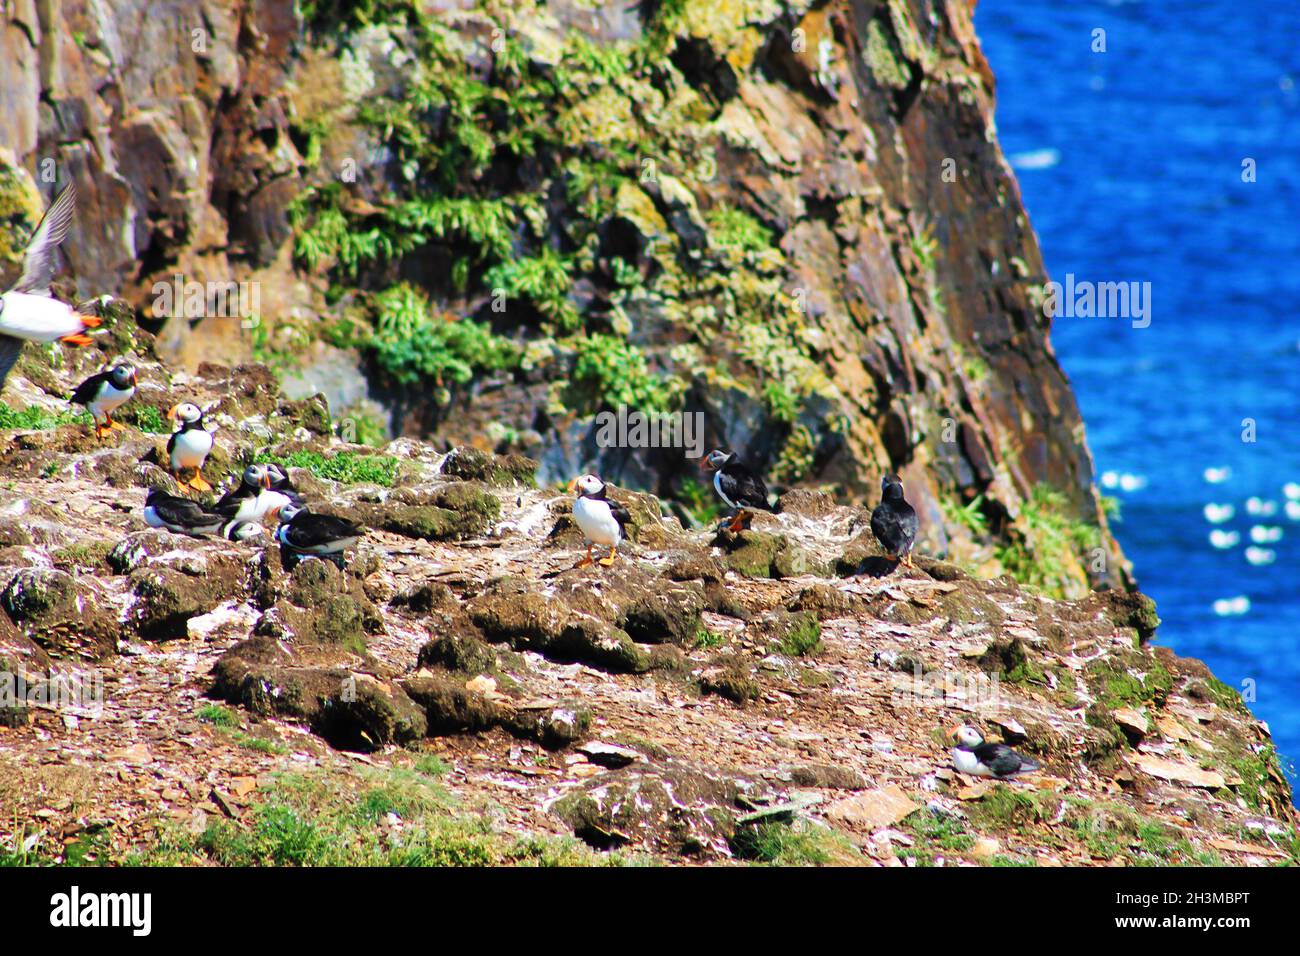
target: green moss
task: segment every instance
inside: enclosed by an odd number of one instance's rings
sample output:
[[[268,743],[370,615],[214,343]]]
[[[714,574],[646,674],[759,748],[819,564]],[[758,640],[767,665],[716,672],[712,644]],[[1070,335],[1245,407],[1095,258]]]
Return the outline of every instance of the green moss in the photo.
[[[718,245],[735,249],[743,253],[759,253],[772,250],[774,246],[772,233],[754,217],[748,213],[729,204],[722,203],[710,210],[704,217],[710,228],[710,238]]]
[[[205,704],[195,712],[195,716],[201,721],[221,727],[236,727],[239,723],[239,719],[236,713],[228,708],[221,705],[211,704]]]
[[[903,61],[881,19],[877,17],[868,24],[867,41],[863,56],[877,83],[884,87],[900,90],[906,89],[911,81],[911,69]]]
[[[975,837],[967,831],[964,821],[960,817],[927,810],[910,815],[901,826],[911,831],[915,839],[913,846],[899,846],[894,851],[900,859],[914,859],[917,866],[932,866],[939,855],[959,855],[967,851],[974,845]]]
[[[779,652],[787,656],[807,656],[815,654],[821,649],[821,626],[814,612],[800,612],[792,616],[777,645]]]
[[[640,349],[617,336],[598,333],[574,340],[576,359],[570,384],[566,391],[566,402],[579,412],[592,412],[621,405],[646,413],[670,411],[675,404],[682,388],[679,383],[651,373],[645,355]]]
[[[35,406],[29,406],[20,410],[16,410],[0,402],[0,430],[47,430],[56,428],[66,424],[80,424],[89,426],[93,424],[91,416],[85,412],[51,412]]]
[[[1043,484],[1038,484],[1024,503],[1010,541],[998,547],[996,557],[1006,570],[1020,582],[1040,590],[1048,596],[1059,598],[1081,595],[1086,588],[1086,578],[1081,561],[1083,553],[1101,546],[1100,528],[1070,515],[1067,497]]]
[[[969,813],[972,822],[981,829],[999,832],[1023,829],[1040,817],[1038,805],[1032,795],[1004,784],[998,784],[981,799],[970,807]]]
[[[365,455],[349,452],[342,452],[328,456],[315,451],[302,450],[283,455],[261,453],[254,460],[259,463],[273,462],[285,467],[296,467],[305,468],[318,477],[347,484],[367,483],[388,487],[393,485],[396,479],[400,462],[396,457],[377,455]]]
[[[814,866],[840,862],[857,857],[859,853],[848,840],[828,829],[805,821],[797,821],[792,824],[770,822],[741,827],[731,841],[733,851],[739,858],[776,866]]]

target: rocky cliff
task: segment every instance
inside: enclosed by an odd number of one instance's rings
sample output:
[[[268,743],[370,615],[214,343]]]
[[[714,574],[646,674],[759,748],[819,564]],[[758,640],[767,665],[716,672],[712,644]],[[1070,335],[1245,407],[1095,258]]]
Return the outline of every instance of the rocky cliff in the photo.
[[[923,513],[926,547],[1077,596],[1090,584],[1130,584],[1100,508],[1076,403],[1053,355],[1038,298],[1045,276],[1039,251],[993,129],[993,83],[963,0],[859,2],[468,3],[248,3],[102,4],[30,0],[9,5],[0,45],[6,68],[0,148],[49,195],[56,179],[76,178],[83,198],[80,227],[66,248],[79,295],[117,294],[156,332],[168,361],[191,370],[212,355],[270,360],[298,398],[321,389],[354,432],[386,431],[537,456],[547,479],[588,469],[682,502],[696,492],[682,451],[598,447],[592,414],[613,406],[703,413],[708,441],[741,450],[782,486],[815,485],[858,500],[874,495],[883,470],[899,471]],[[241,317],[203,302],[185,310],[160,302],[157,285],[248,283],[257,295]],[[25,203],[10,203],[10,225],[21,230]],[[1047,527],[1070,527],[1067,547]]]

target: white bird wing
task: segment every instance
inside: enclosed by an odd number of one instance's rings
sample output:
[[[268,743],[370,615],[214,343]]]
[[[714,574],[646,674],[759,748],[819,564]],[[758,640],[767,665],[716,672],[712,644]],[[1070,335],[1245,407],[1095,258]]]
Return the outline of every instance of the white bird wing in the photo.
[[[46,211],[32,236],[25,253],[24,270],[13,291],[41,294],[48,294],[50,282],[56,270],[55,252],[67,234],[75,211],[76,185],[71,180]]]

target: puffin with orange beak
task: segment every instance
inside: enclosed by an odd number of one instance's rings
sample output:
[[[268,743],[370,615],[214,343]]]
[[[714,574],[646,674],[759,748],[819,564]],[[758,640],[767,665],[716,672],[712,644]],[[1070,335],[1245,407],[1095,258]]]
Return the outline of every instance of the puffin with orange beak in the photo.
[[[59,340],[69,344],[84,346],[93,343],[86,330],[98,327],[102,319],[86,314],[51,296],[50,284],[56,270],[56,251],[68,232],[75,210],[75,186],[70,182],[49,207],[34,232],[25,252],[23,273],[14,287],[0,296],[0,388],[19,356],[25,341],[48,342]]]
[[[610,547],[610,554],[598,563],[606,566],[612,565],[616,558],[618,545],[626,538],[626,527],[631,515],[625,507],[607,496],[607,486],[597,475],[587,474],[574,479],[569,483],[568,490],[579,492],[573,506],[573,517],[587,540],[587,554],[576,567],[586,567],[593,563],[593,545],[598,544]]]
[[[295,493],[275,490],[276,473],[280,470],[269,464],[256,463],[245,468],[239,485],[220,499],[213,509],[236,522],[245,523],[261,523],[269,513],[278,513],[286,504],[302,504],[301,498]]]
[[[201,470],[213,446],[213,436],[204,426],[202,410],[194,403],[184,402],[171,407],[166,418],[182,423],[170,438],[167,445],[172,474],[180,481],[199,491],[211,491],[211,485],[201,477]],[[192,468],[194,475],[187,483],[182,478],[183,473]]]
[[[79,385],[70,397],[69,401],[86,407],[92,415],[97,437],[101,439],[115,429],[124,429],[123,425],[111,419],[111,413],[134,396],[137,384],[136,368],[126,363],[119,363],[109,370],[100,372],[88,378]]]
[[[768,490],[762,478],[739,460],[735,453],[727,453],[721,450],[713,450],[701,461],[700,470],[713,473],[713,485],[717,494],[728,507],[734,509],[734,514],[727,529],[734,533],[746,527],[752,510],[775,511],[768,501]]]
[[[968,724],[950,729],[949,735],[956,739],[958,745],[951,751],[956,769],[968,775],[1006,779],[1041,769],[1039,764],[1002,743],[986,743],[980,731]]]

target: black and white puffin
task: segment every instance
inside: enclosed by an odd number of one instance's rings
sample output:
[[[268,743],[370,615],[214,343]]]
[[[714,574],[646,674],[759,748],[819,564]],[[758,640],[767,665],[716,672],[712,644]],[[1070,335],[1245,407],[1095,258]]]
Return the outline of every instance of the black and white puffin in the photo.
[[[56,270],[56,250],[67,234],[75,211],[75,185],[70,181],[47,210],[33,234],[25,251],[23,273],[14,287],[0,296],[0,389],[19,356],[25,341],[49,342],[57,340],[76,345],[89,345],[92,341],[86,332],[103,321],[96,316],[83,314],[50,294],[50,283]]]
[[[172,495],[159,489],[152,489],[147,496],[143,513],[146,522],[150,527],[164,528],[174,533],[197,537],[217,533],[223,526],[226,520],[223,516],[209,511],[191,499]]]
[[[735,453],[727,453],[721,450],[713,450],[701,461],[701,470],[712,472],[715,491],[726,505],[736,510],[728,529],[734,532],[741,530],[745,525],[748,512],[754,510],[775,511],[768,501],[767,488],[762,478],[739,460]]]
[[[213,510],[239,522],[260,522],[269,514],[276,513],[287,504],[301,504],[301,499],[293,492],[286,493],[274,489],[275,479],[271,464],[251,464],[245,468],[239,485],[220,499]]]
[[[918,529],[918,520],[915,511],[905,499],[901,481],[896,475],[886,474],[882,480],[882,501],[871,514],[871,529],[877,540],[895,562],[901,561],[908,567],[912,567],[911,551],[914,545]]]
[[[292,503],[301,504],[303,500],[298,490],[294,487],[290,478],[279,464],[271,462],[266,465],[271,481],[270,488],[288,497]]]
[[[220,529],[221,536],[232,541],[246,541],[263,534],[264,530],[260,524],[254,521],[238,520],[228,520]]]
[[[360,525],[334,515],[314,513],[299,505],[286,503],[278,513],[281,522],[275,534],[276,539],[284,549],[297,559],[303,556],[313,556],[333,561],[341,570],[343,565],[343,552],[357,544],[364,530]]]
[[[1039,764],[1003,744],[986,743],[981,733],[975,727],[964,725],[952,729],[950,733],[959,743],[951,751],[956,769],[963,773],[976,776],[1006,779],[1041,769]]]
[[[101,438],[112,430],[125,427],[111,419],[111,413],[132,398],[135,393],[137,382],[136,370],[131,364],[121,363],[106,371],[102,371],[88,378],[79,385],[70,397],[70,402],[83,405],[89,410],[94,420],[96,435]]]
[[[170,437],[167,446],[172,474],[183,484],[182,473],[192,468],[195,476],[186,484],[198,491],[210,491],[212,486],[201,477],[201,470],[213,446],[213,436],[204,426],[202,410],[194,403],[184,402],[172,407],[167,414],[168,419],[179,421],[182,425]]]
[[[585,567],[593,563],[592,550],[595,543],[610,547],[609,556],[599,561],[603,566],[611,566],[615,561],[618,547],[626,537],[626,528],[631,516],[626,507],[607,497],[607,485],[597,475],[587,474],[572,480],[568,487],[571,492],[576,490],[578,494],[573,506],[573,517],[587,540],[587,554],[577,567]]]

